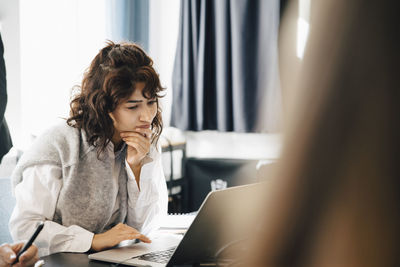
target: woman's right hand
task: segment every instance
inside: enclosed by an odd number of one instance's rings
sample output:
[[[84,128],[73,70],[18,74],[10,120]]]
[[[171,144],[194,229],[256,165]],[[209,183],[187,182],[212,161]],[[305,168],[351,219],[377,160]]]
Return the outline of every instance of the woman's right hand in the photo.
[[[23,267],[34,266],[35,263],[39,260],[38,255],[38,251],[37,246],[33,245],[26,250],[19,258],[19,262],[17,264],[13,264],[13,263],[16,259],[16,257],[17,253],[21,250],[24,244],[25,243],[17,243],[15,244],[2,244],[0,247],[0,267],[7,266]]]
[[[118,244],[122,241],[127,240],[138,239],[146,243],[151,243],[151,240],[147,237],[143,235],[135,229],[125,224],[120,223],[115,226],[109,230],[103,233],[99,234],[95,234],[92,241],[91,249],[95,251],[100,251],[114,246]]]

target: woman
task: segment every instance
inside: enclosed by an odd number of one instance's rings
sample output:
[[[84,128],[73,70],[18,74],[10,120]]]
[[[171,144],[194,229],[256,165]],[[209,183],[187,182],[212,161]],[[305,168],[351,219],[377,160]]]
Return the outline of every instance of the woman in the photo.
[[[155,147],[162,130],[161,112],[158,101],[162,89],[158,75],[154,70],[152,61],[140,47],[131,43],[116,44],[109,42],[96,56],[82,80],[81,91],[72,99],[70,115],[67,121],[55,126],[38,138],[30,149],[25,152],[13,173],[13,180],[16,198],[16,206],[12,214],[9,225],[14,240],[26,239],[38,221],[45,221],[45,226],[35,242],[39,249],[39,256],[60,252],[85,252],[89,250],[98,251],[117,245],[121,241],[129,239],[139,239],[144,242],[151,242],[147,235],[157,228],[160,216],[167,215],[167,190],[161,163],[160,150]]]
[[[250,259],[245,266],[339,266],[344,267],[399,266],[400,260],[398,246],[400,215],[400,192],[398,155],[400,150],[400,120],[399,103],[400,99],[398,71],[400,39],[398,21],[399,3],[379,1],[343,0],[312,1],[310,34],[299,83],[293,83],[294,88],[287,88],[292,93],[297,93],[297,104],[291,107],[287,121],[286,140],[274,189],[276,194],[271,195],[262,234],[260,234]]]

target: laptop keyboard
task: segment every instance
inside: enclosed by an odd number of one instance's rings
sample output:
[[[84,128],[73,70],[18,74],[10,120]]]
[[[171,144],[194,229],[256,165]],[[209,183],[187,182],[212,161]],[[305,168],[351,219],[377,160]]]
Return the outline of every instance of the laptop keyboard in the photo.
[[[150,262],[164,263],[164,264],[168,263],[168,262],[172,255],[175,249],[175,247],[162,251],[157,251],[145,254],[138,257],[138,259],[143,260],[152,261]]]

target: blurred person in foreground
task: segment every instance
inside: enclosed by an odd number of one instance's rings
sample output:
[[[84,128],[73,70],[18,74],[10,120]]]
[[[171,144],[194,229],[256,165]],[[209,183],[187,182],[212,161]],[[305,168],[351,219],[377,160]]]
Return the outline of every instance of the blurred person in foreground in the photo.
[[[310,34],[298,82],[293,82],[287,93],[295,93],[296,104],[290,103],[286,120],[284,148],[274,182],[273,191],[268,197],[262,230],[250,257],[244,260],[246,266],[339,266],[343,267],[400,266],[398,247],[400,218],[399,214],[400,200],[400,165],[398,161],[400,149],[400,113],[399,66],[400,35],[398,18],[399,2],[326,0],[322,1],[312,1]]]
[[[15,264],[12,264],[15,262],[17,254],[22,248],[24,244],[25,243],[15,243],[13,244],[2,244],[0,247],[0,267],[4,267],[9,266],[17,267],[34,266],[35,264],[38,260],[38,250],[36,246],[34,245],[30,246],[19,258],[19,262]]]

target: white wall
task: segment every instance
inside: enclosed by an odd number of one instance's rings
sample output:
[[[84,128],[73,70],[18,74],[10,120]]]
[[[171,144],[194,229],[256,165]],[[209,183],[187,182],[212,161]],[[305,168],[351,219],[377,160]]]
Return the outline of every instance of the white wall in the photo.
[[[87,0],[83,1],[77,0],[37,0],[33,1],[27,0],[20,0],[21,68],[21,88],[22,138],[22,142],[16,144],[24,148],[30,143],[30,136],[39,134],[60,118],[68,117],[70,96],[72,87],[80,83],[82,74],[98,51],[104,45],[105,37],[105,1]]]
[[[7,71],[8,91],[8,104],[6,112],[6,117],[15,146],[20,149],[24,149],[30,144],[31,136],[37,135],[61,117],[68,117],[70,93],[73,86],[79,84],[83,72],[99,49],[104,46],[105,36],[105,0],[87,0],[83,1],[75,0],[1,0],[0,5],[0,20],[2,27],[2,35],[5,47],[5,58]]]

